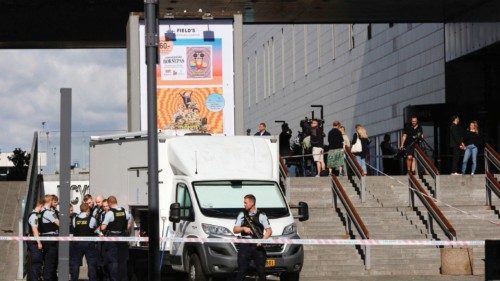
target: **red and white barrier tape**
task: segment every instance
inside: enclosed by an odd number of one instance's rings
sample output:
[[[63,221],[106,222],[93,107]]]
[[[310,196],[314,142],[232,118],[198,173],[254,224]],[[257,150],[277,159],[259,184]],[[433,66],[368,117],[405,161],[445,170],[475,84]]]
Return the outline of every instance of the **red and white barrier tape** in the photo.
[[[179,243],[183,242],[192,243],[234,243],[257,244],[283,244],[306,245],[363,245],[386,246],[484,246],[485,240],[444,241],[424,240],[389,240],[355,239],[294,239],[282,238],[260,239],[217,238],[162,238],[161,241],[166,242],[175,242]],[[43,241],[80,241],[103,242],[148,242],[148,237],[95,237],[49,236],[38,237],[24,236],[0,236],[0,241],[34,241],[38,240]]]

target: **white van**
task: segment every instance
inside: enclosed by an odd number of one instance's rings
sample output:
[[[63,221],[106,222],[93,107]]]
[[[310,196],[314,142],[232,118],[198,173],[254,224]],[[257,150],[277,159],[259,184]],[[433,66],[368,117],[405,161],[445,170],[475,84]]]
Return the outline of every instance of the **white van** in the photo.
[[[243,197],[247,194],[253,194],[256,198],[257,208],[265,213],[269,218],[274,237],[299,238],[293,216],[279,183],[279,171],[278,144],[276,138],[251,137],[247,136],[217,136],[195,135],[173,136],[160,132],[158,149],[159,155],[160,237],[219,238],[235,238],[232,230],[237,216],[243,206]],[[145,132],[111,136],[93,137],[90,146],[90,185],[92,194],[115,195],[120,206],[128,207],[133,216],[136,230],[132,235],[147,236],[147,140]],[[237,267],[237,256],[238,244],[228,243],[163,243],[161,247],[162,263],[170,266],[175,270],[189,272],[189,280],[205,280],[211,277],[223,277],[233,274]],[[266,271],[270,274],[280,275],[281,280],[298,280],[304,259],[303,249],[301,245],[288,245],[270,244],[265,246],[267,252]],[[137,243],[131,249],[130,261],[133,273],[147,272],[147,247]],[[300,220],[306,220],[308,216],[307,203],[300,202]]]

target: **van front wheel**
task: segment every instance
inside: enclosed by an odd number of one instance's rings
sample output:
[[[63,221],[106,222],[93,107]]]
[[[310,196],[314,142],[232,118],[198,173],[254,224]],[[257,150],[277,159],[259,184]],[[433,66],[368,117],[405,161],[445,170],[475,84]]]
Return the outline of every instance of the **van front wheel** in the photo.
[[[198,255],[194,253],[190,255],[189,262],[189,273],[188,271],[189,277],[189,281],[206,281],[207,279],[203,272],[200,260],[198,256]]]

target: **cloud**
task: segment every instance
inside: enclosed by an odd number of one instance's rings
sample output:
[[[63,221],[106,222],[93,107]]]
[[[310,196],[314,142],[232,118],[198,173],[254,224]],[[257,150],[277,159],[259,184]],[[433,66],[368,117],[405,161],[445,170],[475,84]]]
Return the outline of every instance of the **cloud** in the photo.
[[[0,50],[0,149],[5,152],[10,151],[17,147],[29,150],[31,146],[33,132],[42,128],[42,121],[47,122],[46,128],[51,131],[59,131],[60,88],[69,87],[73,89],[72,93],[72,126],[74,131],[113,130],[125,130],[127,126],[126,57],[126,49],[81,49],[63,50]]]

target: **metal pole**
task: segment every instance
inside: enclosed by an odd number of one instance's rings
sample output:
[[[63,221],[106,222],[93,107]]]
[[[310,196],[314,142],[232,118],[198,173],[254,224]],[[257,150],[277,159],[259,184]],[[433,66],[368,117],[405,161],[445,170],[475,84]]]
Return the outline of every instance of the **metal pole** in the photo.
[[[145,35],[147,74],[147,98],[148,140],[148,228],[149,232],[148,271],[148,280],[153,281],[157,281],[161,279],[161,271],[159,247],[159,210],[158,169],[158,147],[157,124],[157,111],[156,88],[157,88],[156,77],[158,38],[157,5],[157,0],[145,0]]]
[[[61,128],[60,145],[60,204],[60,220],[59,230],[60,236],[69,236],[69,222],[70,224],[68,205],[70,201],[70,177],[71,155],[71,118],[72,88],[61,88],[60,91],[61,95],[60,124]],[[59,280],[68,280],[69,276],[69,241],[61,241],[59,244],[59,257],[58,270]]]

